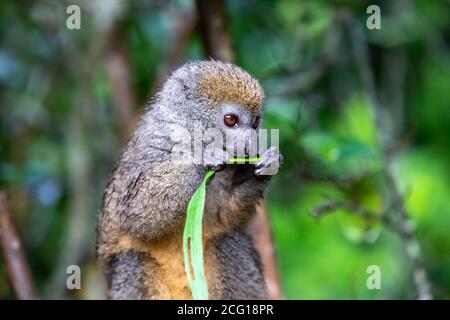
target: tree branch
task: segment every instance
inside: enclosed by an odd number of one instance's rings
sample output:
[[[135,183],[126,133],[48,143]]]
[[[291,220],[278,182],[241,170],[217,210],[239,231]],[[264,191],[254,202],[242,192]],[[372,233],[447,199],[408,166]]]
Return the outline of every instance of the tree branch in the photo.
[[[283,299],[283,294],[281,286],[281,281],[276,261],[276,249],[275,249],[273,236],[271,228],[270,218],[268,213],[266,201],[264,199],[257,209],[257,213],[249,225],[248,231],[252,237],[256,247],[259,253],[264,266],[264,275],[268,293],[269,299]]]
[[[228,30],[226,17],[225,16],[225,8],[224,1],[220,0],[197,0],[196,2],[198,11],[200,26],[200,31],[202,35],[204,47],[206,55],[212,58],[227,62],[233,62],[235,57],[231,42],[231,37]]]
[[[385,209],[380,213],[372,211],[366,208],[360,204],[355,202],[334,200],[333,199],[328,202],[318,207],[314,208],[312,214],[315,219],[320,219],[324,216],[333,212],[341,209],[349,211],[349,212],[366,220],[367,221],[381,221],[384,225],[397,234],[401,232],[395,221],[392,219],[391,212],[395,206],[393,202]]]
[[[391,162],[387,162],[386,167],[383,174],[389,194],[393,197],[392,202],[394,205],[391,213],[398,213],[398,234],[404,242],[406,254],[413,266],[413,277],[417,292],[418,299],[432,299],[431,286],[427,277],[419,244],[414,232],[413,223],[406,210],[404,204],[404,199],[397,186],[392,169]],[[380,134],[380,142],[383,147],[386,160],[390,142],[388,139],[383,121],[383,107],[381,102],[377,95],[374,77],[370,67],[370,60],[367,42],[359,24],[349,13],[346,20],[347,20],[353,47],[353,52],[359,73],[363,83],[366,93],[371,100],[376,120],[377,129]]]
[[[10,209],[9,203],[6,194],[0,191],[0,243],[5,263],[9,281],[15,294],[18,299],[29,300],[39,299],[33,284],[31,275],[22,243],[15,226]]]

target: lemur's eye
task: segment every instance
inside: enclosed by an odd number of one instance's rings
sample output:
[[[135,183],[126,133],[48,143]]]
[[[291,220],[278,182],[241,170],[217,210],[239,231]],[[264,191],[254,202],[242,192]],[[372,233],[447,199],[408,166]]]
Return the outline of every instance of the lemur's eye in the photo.
[[[261,119],[258,115],[258,118],[257,116],[252,126],[254,128],[252,129],[257,129],[259,127],[261,120]]]
[[[238,122],[238,117],[236,115],[232,114],[228,114],[224,116],[224,122],[228,127],[232,127],[236,125]]]

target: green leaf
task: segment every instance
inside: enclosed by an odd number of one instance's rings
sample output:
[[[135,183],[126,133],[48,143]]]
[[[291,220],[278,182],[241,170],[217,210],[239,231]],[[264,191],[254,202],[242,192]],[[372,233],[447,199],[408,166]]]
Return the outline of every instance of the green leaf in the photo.
[[[202,221],[204,209],[206,192],[206,184],[214,175],[216,171],[209,170],[199,187],[194,193],[190,201],[188,206],[184,232],[183,237],[184,263],[187,276],[191,288],[193,300],[208,300],[208,292],[204,268],[204,266],[202,232]]]
[[[208,292],[204,268],[203,246],[202,235],[202,222],[204,210],[206,193],[206,184],[214,177],[215,171],[209,170],[198,188],[194,193],[188,205],[187,213],[183,237],[183,248],[185,269],[192,293],[193,300],[208,300]],[[229,162],[234,164],[243,163],[250,163],[258,161],[259,157],[253,158],[232,158]]]

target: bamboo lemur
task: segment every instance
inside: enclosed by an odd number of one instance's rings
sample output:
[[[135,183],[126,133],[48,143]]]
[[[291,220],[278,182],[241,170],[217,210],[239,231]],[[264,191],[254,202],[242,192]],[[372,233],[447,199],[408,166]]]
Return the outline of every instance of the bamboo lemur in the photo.
[[[215,128],[238,140],[244,129],[259,130],[264,93],[259,83],[246,72],[234,65],[215,61],[202,61],[185,64],[171,75],[149,106],[136,131],[128,143],[106,188],[97,228],[97,254],[107,280],[109,299],[192,299],[184,267],[182,248],[182,235],[188,202],[210,167],[218,171],[207,187],[203,226],[205,269],[210,299],[262,299],[267,297],[260,259],[245,229],[248,221],[255,214],[255,207],[262,198],[264,190],[270,178],[266,173],[267,168],[279,165],[281,157],[276,146],[263,151],[258,162],[252,165],[227,165],[230,156],[241,156],[232,145],[204,151],[203,160],[200,164],[188,163],[175,165],[171,160],[171,151],[176,143],[171,138],[173,127],[179,125],[191,133],[199,123],[205,128]]]

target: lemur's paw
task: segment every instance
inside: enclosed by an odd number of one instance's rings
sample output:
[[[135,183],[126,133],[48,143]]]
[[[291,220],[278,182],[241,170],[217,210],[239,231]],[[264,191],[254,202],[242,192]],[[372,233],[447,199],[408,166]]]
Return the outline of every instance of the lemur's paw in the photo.
[[[225,165],[229,162],[230,158],[230,156],[227,152],[222,149],[218,148],[214,148],[210,149],[205,149],[203,155],[203,164],[207,169],[211,169],[215,171],[219,171],[223,169]]]
[[[255,169],[254,174],[260,176],[271,176],[277,174],[279,168],[283,161],[283,158],[279,151],[278,147],[272,146],[263,153],[260,160],[255,164]]]

